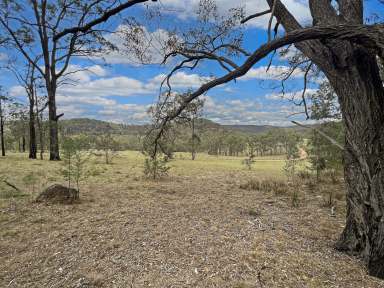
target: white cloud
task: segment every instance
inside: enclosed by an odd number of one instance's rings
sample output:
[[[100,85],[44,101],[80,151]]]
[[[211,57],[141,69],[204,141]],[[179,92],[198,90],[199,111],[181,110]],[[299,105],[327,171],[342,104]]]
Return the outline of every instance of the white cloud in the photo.
[[[15,97],[19,98],[23,97],[27,97],[27,95],[24,87],[23,87],[19,85],[15,86],[14,86],[9,89],[9,94],[11,97]]]
[[[265,98],[269,100],[293,100],[297,102],[302,100],[302,96],[303,90],[299,90],[301,91],[288,92],[283,94],[284,93],[273,93],[265,95]],[[307,98],[315,93],[316,93],[317,90],[315,89],[306,89],[305,95]]]
[[[76,82],[88,82],[92,79],[96,77],[103,77],[107,76],[108,73],[106,69],[99,65],[95,65],[91,66],[83,67],[79,65],[69,65],[64,75],[65,79]]]
[[[170,83],[173,88],[195,88],[200,86],[206,82],[212,79],[213,78],[201,76],[197,74],[188,74],[182,71],[179,72],[175,73],[170,79]],[[159,88],[162,81],[166,78],[166,74],[160,74],[152,78],[149,82],[148,87],[154,87]]]
[[[294,105],[264,105],[257,101],[248,99],[239,99],[223,101],[218,101],[214,98],[209,96],[205,96],[204,117],[216,122],[223,124],[235,124],[258,125],[267,125],[284,126],[291,125],[290,121],[295,118],[290,118],[290,115],[299,111],[299,108]]]
[[[126,25],[119,25],[116,29],[114,33],[107,35],[106,39],[112,43],[117,49],[108,53],[104,53],[98,58],[103,58],[108,64],[120,64],[141,65],[143,61],[145,63],[158,64],[162,63],[164,56],[167,52],[165,43],[171,38],[170,34],[165,30],[160,28],[150,32],[146,27],[142,26],[139,28],[141,32],[136,32],[140,41],[130,41],[131,48],[126,46],[126,34],[129,34],[132,28]],[[137,55],[133,51],[137,50],[143,52],[145,59],[138,59]]]
[[[4,53],[0,52],[0,62],[3,61],[9,60],[8,59],[8,55]]]
[[[254,79],[271,80],[282,80],[286,74],[290,71],[290,67],[286,66],[272,66],[274,65],[270,66],[269,70],[267,72],[267,66],[262,66],[255,68],[250,69],[244,76],[239,79],[245,81],[248,80]],[[296,69],[290,76],[290,78],[301,78],[304,76],[304,72],[299,69]]]
[[[216,0],[217,5],[220,13],[226,13],[230,9],[236,7],[245,7],[246,14],[248,15],[267,10],[269,7],[266,0],[239,0],[235,1],[231,0]],[[199,0],[162,0],[161,2],[164,11],[169,11],[169,13],[177,14],[180,19],[186,19],[194,17],[194,13],[190,13],[197,10]],[[308,23],[311,19],[310,13],[307,2],[302,0],[282,0],[283,4],[285,4],[287,8],[297,19],[301,23]],[[266,16],[256,18],[248,22],[249,26],[261,28],[266,28],[269,19],[269,15],[264,15]]]

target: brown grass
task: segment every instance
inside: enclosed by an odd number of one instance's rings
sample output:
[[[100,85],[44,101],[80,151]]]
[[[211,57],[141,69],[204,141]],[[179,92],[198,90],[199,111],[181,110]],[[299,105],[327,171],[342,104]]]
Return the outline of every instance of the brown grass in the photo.
[[[299,208],[292,207],[289,193],[275,193],[285,183],[278,180],[272,184],[256,181],[256,189],[241,189],[240,185],[256,180],[259,172],[241,170],[219,169],[208,169],[185,159],[183,169],[174,168],[170,177],[158,182],[144,179],[141,175],[141,162],[122,154],[111,166],[100,165],[105,171],[83,186],[80,203],[73,205],[46,205],[33,203],[28,199],[3,199],[0,217],[0,287],[221,287],[253,288],[259,287],[384,287],[383,282],[368,276],[362,264],[356,259],[334,251],[333,246],[343,227],[345,215],[344,200],[335,199],[336,213],[333,218],[328,207],[324,207],[322,189],[309,190],[304,184],[299,187],[301,195]],[[336,191],[342,191],[340,186],[328,185]],[[190,162],[194,172],[187,171]],[[174,162],[175,167],[182,164]]]

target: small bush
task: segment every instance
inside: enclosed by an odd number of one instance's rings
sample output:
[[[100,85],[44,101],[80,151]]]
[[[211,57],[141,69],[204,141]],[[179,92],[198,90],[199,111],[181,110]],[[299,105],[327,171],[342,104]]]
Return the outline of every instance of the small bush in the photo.
[[[297,173],[297,177],[302,178],[300,179],[306,180],[311,178],[311,174],[307,171],[298,171]]]
[[[144,168],[144,175],[149,178],[151,178],[155,180],[163,177],[168,175],[168,172],[170,168],[167,164],[168,164],[168,157],[164,156],[166,157],[153,157],[155,158],[150,157],[145,159]]]
[[[324,179],[331,182],[332,184],[336,184],[339,183],[339,176],[336,170],[332,169],[327,169],[323,174]]]
[[[25,176],[24,176],[22,180],[24,184],[28,187],[30,194],[32,193],[33,195],[35,192],[35,187],[39,180],[39,178],[36,173],[32,172],[30,172],[30,173]]]
[[[256,217],[260,216],[260,212],[256,210],[251,208],[252,209],[249,209],[247,213],[249,216]]]
[[[289,186],[286,182],[269,179],[260,180],[256,179],[251,179],[245,183],[240,185],[240,188],[243,189],[250,190],[254,190],[266,192],[272,192],[276,195],[281,195],[286,194],[289,190]]]
[[[291,196],[291,203],[292,207],[299,207],[300,202],[299,193],[297,189],[294,189]]]

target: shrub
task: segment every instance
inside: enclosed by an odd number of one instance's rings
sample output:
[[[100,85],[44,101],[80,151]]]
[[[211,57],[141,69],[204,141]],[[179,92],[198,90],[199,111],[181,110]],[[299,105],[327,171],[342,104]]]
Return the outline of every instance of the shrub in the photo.
[[[81,150],[82,148],[81,142],[79,142],[74,139],[70,138],[66,138],[63,142],[62,148],[63,152],[63,163],[62,161],[63,168],[61,171],[61,173],[68,184],[68,187],[70,190],[72,182],[75,182],[77,188],[78,194],[80,191],[80,182],[84,180],[90,176],[90,173],[88,169],[86,169],[86,164],[89,159],[89,153]]]
[[[168,157],[164,156],[162,157],[156,156],[158,157],[149,157],[145,159],[144,168],[144,175],[155,180],[168,175],[168,172],[170,168],[167,164],[168,164]]]
[[[291,203],[292,207],[298,207],[299,205],[300,200],[299,195],[299,193],[297,189],[294,189],[292,192],[291,199]]]
[[[279,181],[271,179],[265,179],[261,180],[255,179],[250,179],[245,183],[240,185],[240,188],[243,189],[250,190],[254,190],[266,192],[272,192],[276,195],[281,195],[286,194],[289,190],[289,186],[286,182],[282,181]]]

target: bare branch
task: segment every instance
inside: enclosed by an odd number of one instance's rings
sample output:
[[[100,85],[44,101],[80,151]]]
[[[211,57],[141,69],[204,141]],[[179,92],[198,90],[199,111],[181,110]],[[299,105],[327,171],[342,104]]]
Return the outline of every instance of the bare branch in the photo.
[[[97,25],[105,22],[111,17],[130,7],[135,5],[135,4],[147,2],[149,0],[130,0],[112,9],[107,11],[100,17],[82,26],[79,26],[65,29],[61,32],[57,34],[53,37],[53,41],[57,41],[63,37],[69,34],[72,34],[81,32],[85,32]],[[152,0],[154,2],[158,0]]]
[[[247,22],[252,19],[265,15],[271,13],[272,10],[270,9],[266,10],[265,11],[253,14],[241,20],[241,24],[243,24]]]
[[[268,55],[272,51],[290,44],[315,39],[324,39],[322,38],[345,40],[353,42],[375,50],[382,55],[384,50],[384,24],[378,24],[374,25],[336,25],[320,27],[314,27],[302,29],[288,33],[283,37],[275,39],[270,42],[259,47],[241,66],[229,73],[219,78],[217,78],[204,84],[194,92],[189,95],[185,100],[171,115],[167,115],[161,122],[158,127],[159,131],[155,139],[155,143],[159,140],[163,133],[164,128],[168,122],[176,118],[185,108],[189,103],[207,91],[215,87],[245,75],[256,63]]]

